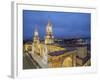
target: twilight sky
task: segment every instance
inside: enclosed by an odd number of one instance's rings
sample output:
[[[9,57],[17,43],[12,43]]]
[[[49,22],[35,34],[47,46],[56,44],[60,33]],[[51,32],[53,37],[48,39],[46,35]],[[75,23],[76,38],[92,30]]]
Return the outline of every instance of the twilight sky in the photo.
[[[90,31],[91,25],[91,14],[89,13],[83,13],[67,12],[59,12],[43,11],[39,11],[27,10],[23,10],[23,39],[26,40],[32,40],[32,39],[34,35],[34,31],[36,27],[38,30],[40,39],[44,39],[46,30],[46,26],[48,22],[49,19],[52,24],[53,32],[54,37],[57,38],[72,38],[81,37],[85,38],[86,37],[90,37],[91,33]]]

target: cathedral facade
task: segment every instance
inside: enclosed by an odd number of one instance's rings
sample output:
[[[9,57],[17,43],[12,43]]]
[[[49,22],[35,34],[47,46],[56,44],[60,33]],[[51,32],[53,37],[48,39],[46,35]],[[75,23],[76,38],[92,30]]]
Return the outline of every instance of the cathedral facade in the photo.
[[[60,47],[60,45],[55,43],[54,40],[53,32],[52,27],[52,25],[50,21],[48,21],[48,23],[46,27],[46,33],[44,41],[44,43],[40,43],[39,38],[38,30],[35,30],[34,33],[33,41],[32,50],[32,54],[34,59],[40,64],[42,68],[46,68],[47,66],[47,68],[62,67],[67,67],[76,66],[76,53],[75,49],[74,51],[67,51],[66,48],[62,47]]]

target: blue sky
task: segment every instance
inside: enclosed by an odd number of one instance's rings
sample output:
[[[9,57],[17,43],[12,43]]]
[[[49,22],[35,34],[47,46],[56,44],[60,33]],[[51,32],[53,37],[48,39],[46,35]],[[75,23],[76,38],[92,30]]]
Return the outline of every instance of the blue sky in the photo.
[[[39,29],[38,30],[40,39],[44,39],[46,30],[46,26],[48,22],[49,19],[52,24],[53,30],[53,34],[55,38],[72,38],[81,37],[85,38],[86,37],[90,37],[91,33],[90,35],[91,21],[91,14],[89,13],[83,13],[67,12],[61,12],[45,11],[39,11],[27,10],[23,10],[23,38],[24,40],[28,40],[28,39],[32,40],[34,33],[35,28]]]

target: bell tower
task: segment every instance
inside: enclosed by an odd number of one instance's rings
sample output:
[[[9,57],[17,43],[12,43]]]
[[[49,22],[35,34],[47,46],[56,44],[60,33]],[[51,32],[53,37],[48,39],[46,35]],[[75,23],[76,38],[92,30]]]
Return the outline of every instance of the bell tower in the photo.
[[[45,44],[50,44],[54,43],[54,39],[53,41],[54,38],[52,34],[53,34],[52,31],[52,25],[50,21],[48,21],[48,23],[46,27],[46,35],[45,40]]]
[[[36,28],[34,32],[34,36],[33,40],[34,44],[39,44],[40,40],[39,42],[39,37],[38,30]]]

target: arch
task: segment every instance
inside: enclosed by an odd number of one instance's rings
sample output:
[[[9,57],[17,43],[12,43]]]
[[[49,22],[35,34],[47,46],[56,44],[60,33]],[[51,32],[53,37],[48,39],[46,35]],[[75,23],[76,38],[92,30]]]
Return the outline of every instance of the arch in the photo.
[[[66,57],[63,62],[62,65],[64,67],[72,67],[72,58],[70,57]]]

